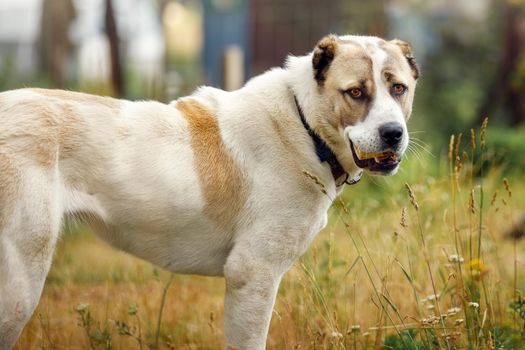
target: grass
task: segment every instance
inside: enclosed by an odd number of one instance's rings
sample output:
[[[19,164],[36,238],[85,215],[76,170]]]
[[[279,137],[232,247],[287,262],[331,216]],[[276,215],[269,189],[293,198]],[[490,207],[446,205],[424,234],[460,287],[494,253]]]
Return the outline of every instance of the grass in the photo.
[[[330,211],[330,225],[319,234],[309,250],[283,278],[273,315],[268,342],[269,349],[521,349],[525,347],[525,301],[519,291],[525,291],[525,253],[522,243],[505,238],[505,233],[525,210],[523,202],[525,191],[523,174],[504,174],[501,168],[486,166],[491,145],[485,143],[484,131],[474,133],[472,138],[455,135],[448,151],[433,157],[416,153],[403,166],[401,173],[393,178],[368,178],[346,190]],[[92,234],[81,230],[75,233],[67,233],[60,242],[39,306],[17,344],[18,349],[221,349],[223,342],[222,328],[224,281],[219,278],[172,275],[128,255],[116,251],[94,238]]]

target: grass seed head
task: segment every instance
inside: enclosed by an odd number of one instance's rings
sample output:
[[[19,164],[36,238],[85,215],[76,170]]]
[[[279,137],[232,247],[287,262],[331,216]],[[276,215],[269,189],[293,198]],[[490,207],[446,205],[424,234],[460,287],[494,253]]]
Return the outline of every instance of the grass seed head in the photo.
[[[407,212],[407,208],[405,207],[403,207],[401,215],[400,224],[403,228],[407,228],[408,227],[407,218],[408,213]]]
[[[306,170],[303,170],[303,174],[314,181],[314,183],[318,185],[319,186],[322,193],[326,195],[327,195],[326,187],[325,186],[323,182],[316,176]]]
[[[467,152],[465,151],[463,151],[462,154],[462,160],[463,162],[467,162],[469,158],[469,156]]]
[[[454,153],[456,157],[456,160],[460,159],[459,158],[459,153],[461,145],[462,139],[462,133],[459,133],[455,147],[455,151]]]
[[[480,132],[480,147],[482,150],[485,146],[486,142],[486,132],[488,125],[488,117],[486,117],[483,121]]]
[[[468,208],[472,214],[475,214],[475,202],[474,193],[474,189],[471,189],[469,196]]]
[[[508,194],[509,199],[510,198],[512,197],[512,193],[509,181],[507,178],[504,178],[503,181],[505,188]]]
[[[452,162],[453,158],[454,142],[455,136],[453,133],[450,137],[449,145],[449,149],[448,156],[450,162]]]
[[[415,197],[414,193],[412,189],[408,183],[405,183],[411,203],[418,212],[419,208],[419,205]]]
[[[491,204],[491,206],[494,206],[495,203],[498,195],[498,191],[495,191],[492,197]]]

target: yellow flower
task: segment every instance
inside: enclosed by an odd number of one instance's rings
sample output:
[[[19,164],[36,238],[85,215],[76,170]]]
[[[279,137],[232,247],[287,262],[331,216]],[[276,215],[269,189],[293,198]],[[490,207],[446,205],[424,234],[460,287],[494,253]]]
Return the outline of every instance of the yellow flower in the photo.
[[[483,276],[489,272],[489,270],[485,265],[480,259],[475,258],[471,260],[469,264],[471,269],[473,278],[476,280],[480,280]]]
[[[486,268],[483,262],[479,259],[475,258],[470,261],[470,266],[471,270],[477,271],[480,273],[486,270]]]

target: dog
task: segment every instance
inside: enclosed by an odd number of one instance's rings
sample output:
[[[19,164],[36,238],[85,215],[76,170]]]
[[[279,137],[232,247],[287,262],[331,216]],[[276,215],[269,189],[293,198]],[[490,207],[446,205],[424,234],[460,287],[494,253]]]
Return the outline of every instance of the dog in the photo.
[[[64,215],[71,215],[88,223],[101,238],[115,247],[176,273],[224,276],[226,285],[224,330],[226,347],[241,349],[264,349],[275,298],[282,276],[306,250],[315,236],[327,223],[327,212],[333,200],[345,185],[357,182],[363,172],[379,175],[394,175],[410,142],[406,124],[410,116],[419,70],[408,43],[398,40],[387,41],[376,37],[328,35],[320,40],[310,54],[288,57],[284,68],[274,68],[252,79],[241,89],[230,92],[203,86],[191,95],[166,104],[149,101],[134,102],[67,91],[28,88],[0,93],[0,349],[11,349],[38,303],[50,265]]]

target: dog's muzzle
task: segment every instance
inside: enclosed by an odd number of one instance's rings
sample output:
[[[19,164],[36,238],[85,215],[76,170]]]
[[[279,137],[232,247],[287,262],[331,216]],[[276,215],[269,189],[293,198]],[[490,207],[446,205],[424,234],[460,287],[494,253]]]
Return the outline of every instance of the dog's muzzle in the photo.
[[[379,152],[369,153],[361,152],[355,145],[352,141],[350,141],[353,158],[355,163],[358,167],[372,172],[376,172],[387,173],[392,171],[400,164],[401,159],[396,152],[389,150]]]

